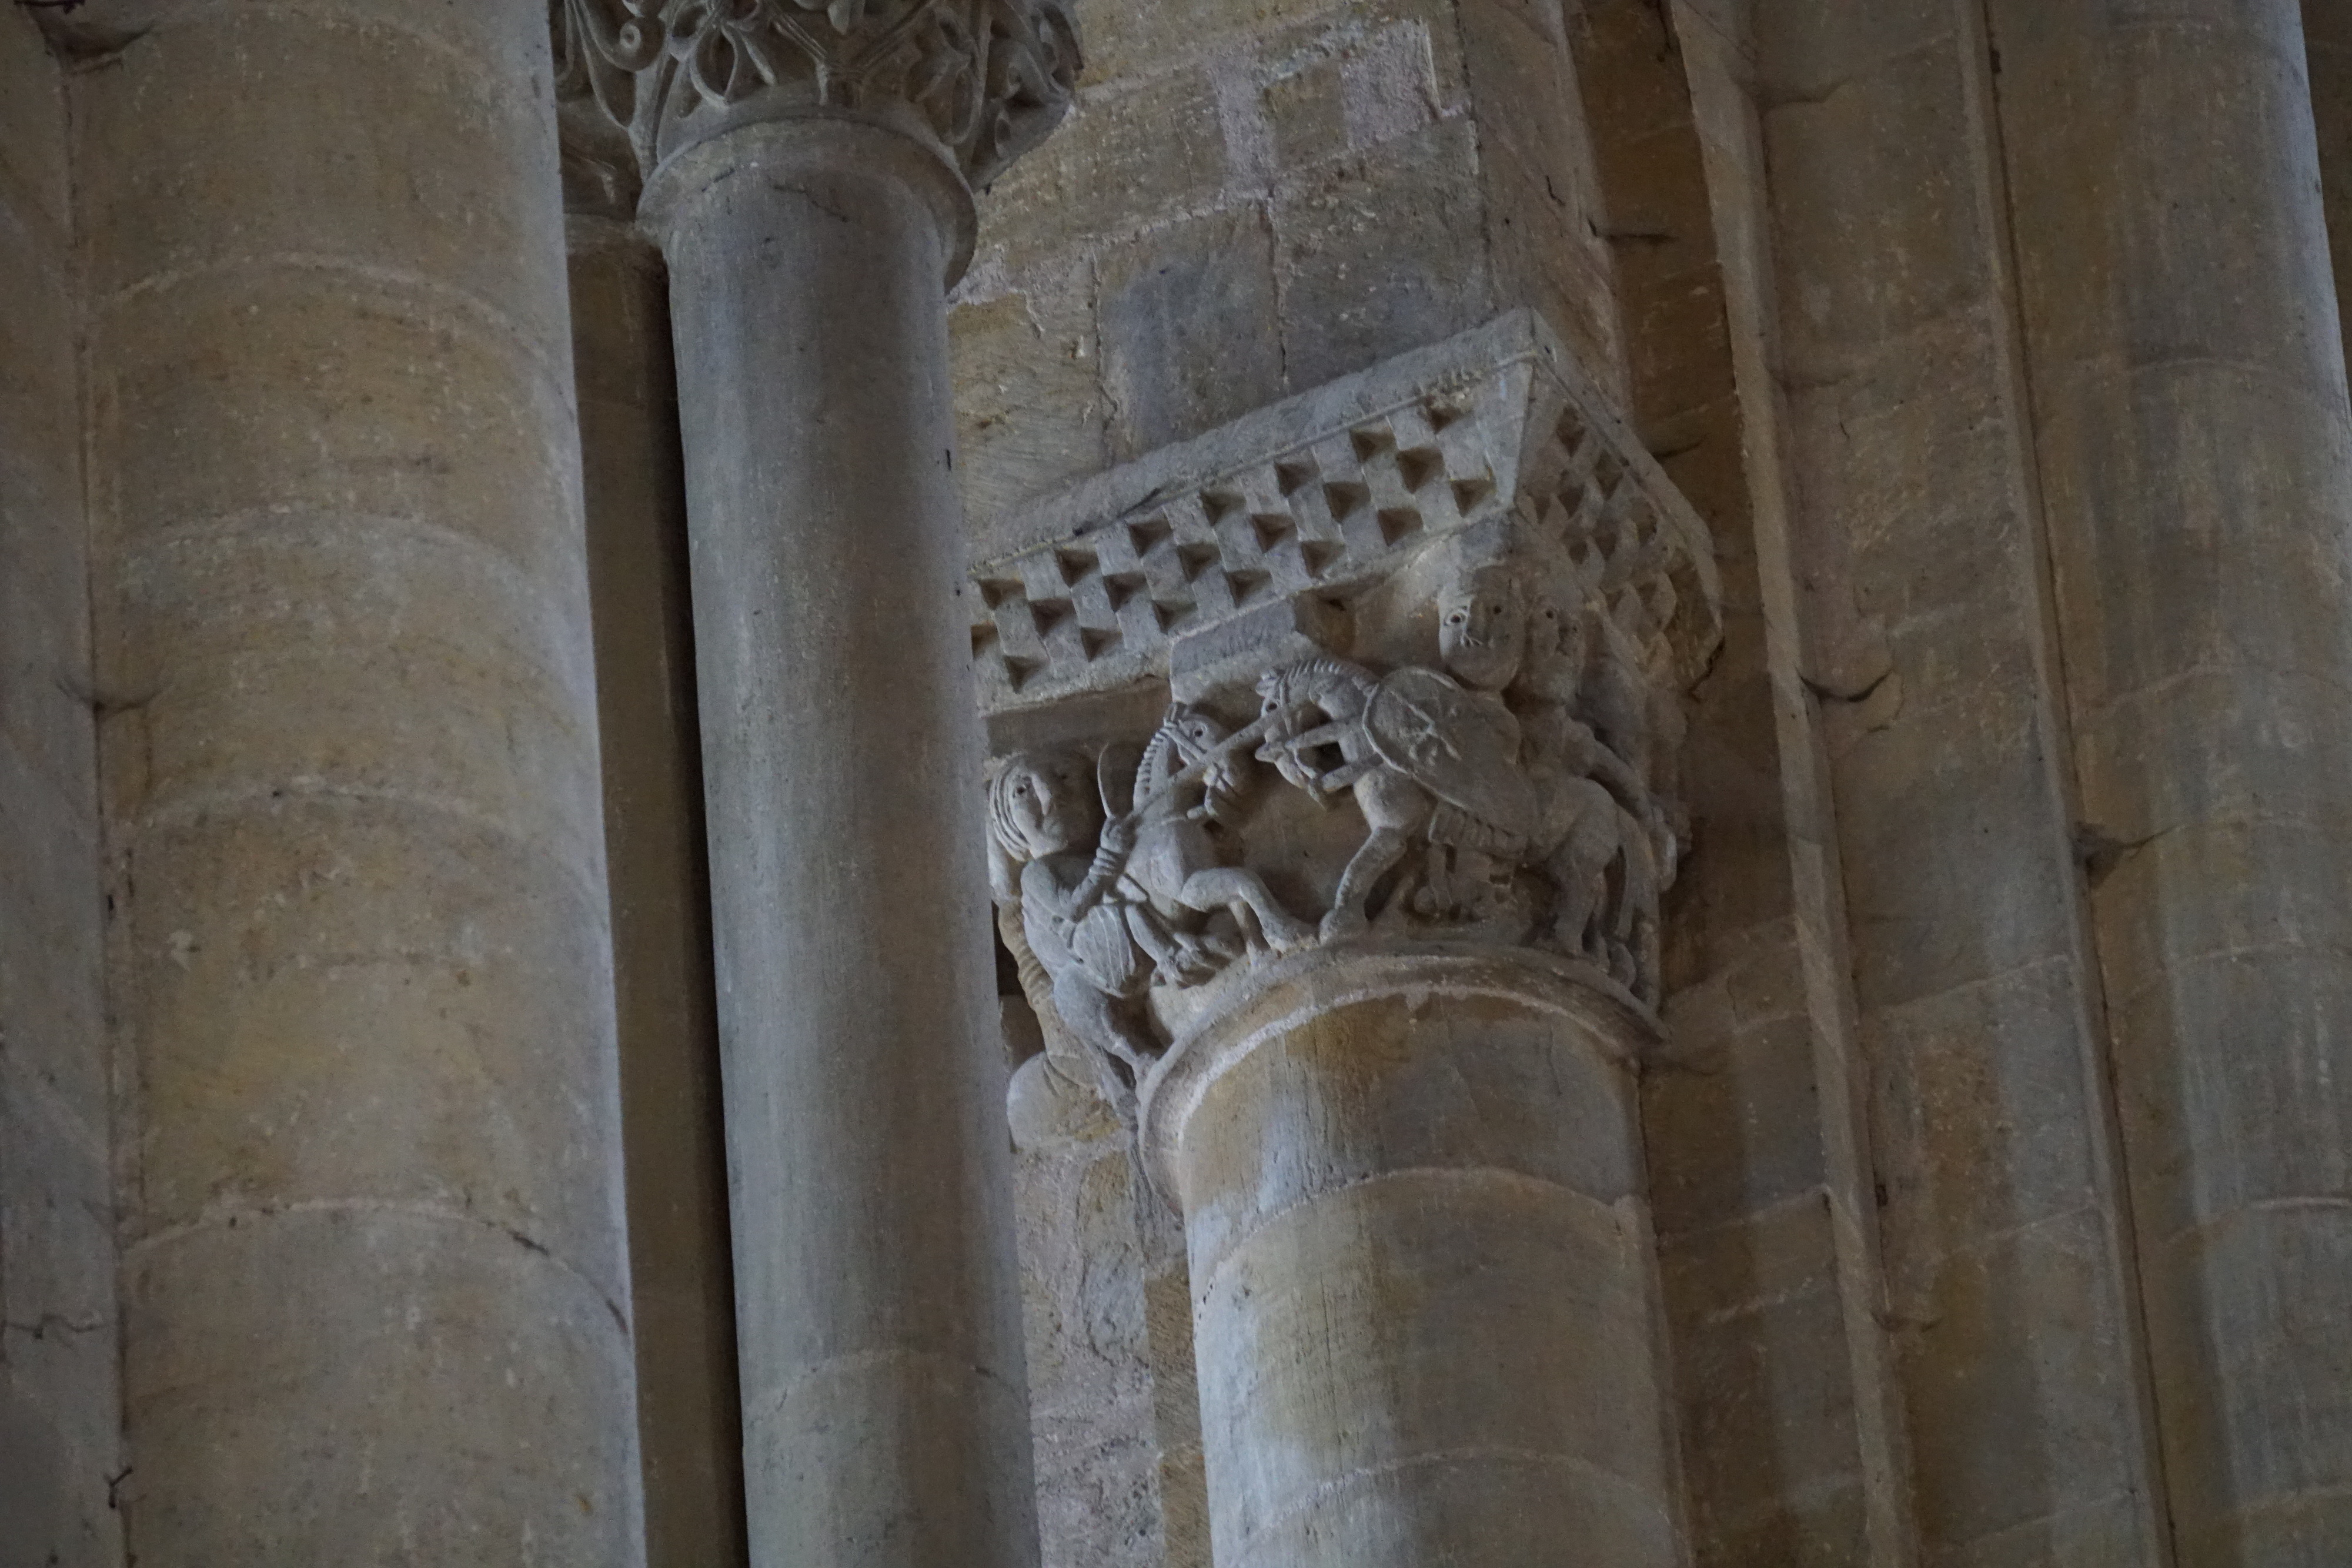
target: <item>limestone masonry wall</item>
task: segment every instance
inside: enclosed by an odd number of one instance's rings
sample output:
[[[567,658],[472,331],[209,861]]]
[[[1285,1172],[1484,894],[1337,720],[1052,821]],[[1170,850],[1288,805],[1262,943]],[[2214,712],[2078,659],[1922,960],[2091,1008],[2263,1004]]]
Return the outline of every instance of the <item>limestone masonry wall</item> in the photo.
[[[1615,310],[1559,5],[1533,0],[1088,0],[1077,6],[1088,64],[1068,123],[982,195],[981,246],[952,318],[960,420],[960,470],[980,553],[1013,540],[1017,502],[1524,304],[1541,306],[1578,357],[1607,382],[1619,378]]]

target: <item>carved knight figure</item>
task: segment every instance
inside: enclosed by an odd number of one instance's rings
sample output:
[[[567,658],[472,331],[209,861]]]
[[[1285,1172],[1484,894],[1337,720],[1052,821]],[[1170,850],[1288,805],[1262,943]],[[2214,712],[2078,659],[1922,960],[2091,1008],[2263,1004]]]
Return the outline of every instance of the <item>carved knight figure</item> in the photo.
[[[1656,904],[1659,890],[1653,797],[1643,779],[1597,736],[1574,710],[1583,688],[1583,661],[1566,655],[1556,597],[1543,593],[1530,608],[1522,573],[1505,561],[1491,559],[1465,566],[1446,581],[1438,598],[1440,660],[1448,673],[1470,687],[1500,694],[1521,728],[1520,759],[1538,802],[1528,857],[1550,885],[1554,901],[1541,936],[1563,951],[1588,958],[1646,998],[1654,989]]]
[[[1517,765],[1518,725],[1499,699],[1433,671],[1411,665],[1382,678],[1344,660],[1313,659],[1270,673],[1258,685],[1268,737],[1257,755],[1318,801],[1350,790],[1370,831],[1345,869],[1320,935],[1328,942],[1361,933],[1371,922],[1367,904],[1378,883],[1405,857],[1416,834],[1452,855],[1446,896],[1459,901],[1474,883],[1486,900],[1507,900],[1509,874],[1525,854],[1538,819],[1534,793]]]
[[[1285,909],[1254,872],[1221,864],[1207,826],[1232,813],[1245,780],[1239,751],[1251,737],[1231,737],[1209,716],[1179,705],[1146,747],[1129,812],[1116,812],[1107,757],[1091,762],[1080,753],[1019,752],[1004,761],[991,786],[992,876],[1007,938],[1041,1019],[1047,1006],[1087,1058],[1101,1092],[1124,1113],[1131,1107],[1133,1089],[1160,1051],[1138,1005],[1152,985],[1199,985],[1246,950],[1255,957],[1291,951],[1313,941],[1315,929]]]
[[[1016,958],[1034,961],[1047,995],[1029,998],[1042,1014],[1047,1004],[1085,1057],[1103,1096],[1125,1113],[1132,1104],[1133,1087],[1158,1051],[1133,1005],[1150,983],[1152,967],[1134,938],[1130,907],[1114,897],[1132,843],[1132,825],[1118,819],[1105,820],[1093,764],[1080,753],[1019,752],[1003,761],[989,790],[992,882]]]

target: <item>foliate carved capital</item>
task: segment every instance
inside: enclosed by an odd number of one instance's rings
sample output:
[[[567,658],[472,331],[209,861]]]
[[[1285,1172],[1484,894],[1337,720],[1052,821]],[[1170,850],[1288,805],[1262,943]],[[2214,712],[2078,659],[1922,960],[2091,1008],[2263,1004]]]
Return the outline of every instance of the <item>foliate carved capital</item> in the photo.
[[[677,154],[737,125],[828,112],[877,119],[920,130],[973,186],[985,183],[1049,133],[1069,107],[1080,57],[1069,0],[552,0],[560,98],[594,104],[625,132],[647,175]]]
[[[1658,1003],[1660,904],[1687,846],[1679,780],[1685,699],[1720,642],[1717,580],[1706,528],[1535,317],[1521,312],[1095,479],[1039,507],[1032,547],[974,570],[974,651],[999,751],[988,785],[1001,928],[1064,1070],[1124,1107],[1161,1048],[1208,1016],[1256,967],[1343,946],[1433,944],[1529,950],[1641,1015]]]

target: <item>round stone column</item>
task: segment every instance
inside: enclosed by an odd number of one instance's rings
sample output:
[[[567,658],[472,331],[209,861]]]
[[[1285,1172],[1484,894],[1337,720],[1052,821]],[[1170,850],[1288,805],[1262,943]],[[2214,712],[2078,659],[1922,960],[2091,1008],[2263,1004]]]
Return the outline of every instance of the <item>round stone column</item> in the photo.
[[[726,1098],[751,1547],[761,1565],[862,1560],[1011,1568],[1035,1560],[1027,1425],[981,827],[972,790],[981,752],[954,595],[963,541],[953,476],[943,283],[967,219],[955,174],[903,137],[868,125],[818,120],[745,129],[704,148],[655,192],[671,270],[687,467]]]
[[[968,261],[974,219],[970,189],[1052,128],[1068,101],[1076,41],[1059,0],[969,0],[810,6],[799,0],[662,7],[571,0],[565,16],[595,57],[588,74],[650,168],[643,210],[668,260],[685,464],[730,1176],[750,1542],[754,1563],[1027,1568],[1037,1550],[982,819],[979,726],[959,593],[965,544],[953,461],[945,291]]]
[[[1339,948],[1282,962],[1249,977],[1172,1050],[1144,1087],[1141,1130],[1153,1178],[1182,1207],[1187,1227],[1213,1542],[1219,1568],[1667,1568],[1682,1560],[1632,1064],[1649,1027],[1566,965],[1531,952],[1430,945]]]
[[[2088,886],[2131,1189],[2173,1539],[2181,1568],[2308,1568],[2352,1562],[2352,927],[2343,890],[2352,869],[2352,731],[2342,716],[2352,674],[2352,423],[2304,41],[2304,18],[2335,9],[2290,0],[2184,0],[2155,7],[1996,1],[1990,7],[2025,349],[2074,737]]]
[[[128,1472],[120,1486],[131,1555],[152,1568],[311,1568],[323,1563],[622,1568],[643,1562],[592,643],[546,11],[537,0],[307,2],[152,7],[116,57],[78,79],[79,208],[87,258],[97,632],[108,838]]]

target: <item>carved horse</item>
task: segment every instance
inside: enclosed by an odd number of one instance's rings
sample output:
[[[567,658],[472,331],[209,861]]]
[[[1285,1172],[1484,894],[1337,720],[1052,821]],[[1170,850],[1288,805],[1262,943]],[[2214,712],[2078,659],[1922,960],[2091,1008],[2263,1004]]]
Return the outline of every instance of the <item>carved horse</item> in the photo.
[[[1366,903],[1379,880],[1397,865],[1416,836],[1516,865],[1523,860],[1538,823],[1535,792],[1518,765],[1518,725],[1497,698],[1470,691],[1434,671],[1409,666],[1380,680],[1360,666],[1332,659],[1312,659],[1267,674],[1258,685],[1268,737],[1256,755],[1318,801],[1349,789],[1365,820],[1369,834],[1345,869],[1320,935],[1328,941],[1361,932],[1370,923]],[[1338,752],[1337,763],[1326,767],[1317,752]]]
[[[1121,889],[1167,920],[1178,920],[1181,912],[1230,912],[1252,951],[1285,953],[1312,944],[1317,931],[1285,909],[1254,871],[1223,865],[1207,825],[1226,820],[1248,782],[1247,760],[1223,726],[1198,709],[1175,704],[1146,748],[1134,789],[1135,844],[1127,862]],[[1199,803],[1184,803],[1197,789]]]

